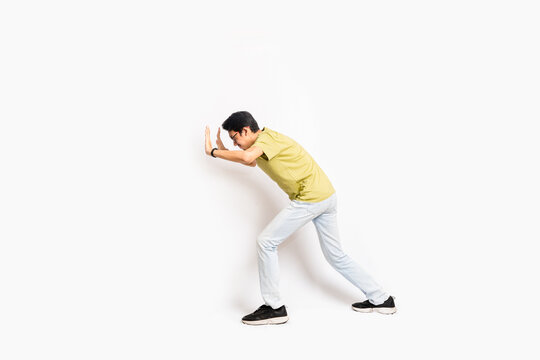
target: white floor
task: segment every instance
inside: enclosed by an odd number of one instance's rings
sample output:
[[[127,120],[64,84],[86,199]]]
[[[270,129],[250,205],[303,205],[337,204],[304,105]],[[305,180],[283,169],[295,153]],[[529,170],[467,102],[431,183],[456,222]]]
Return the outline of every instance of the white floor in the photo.
[[[478,304],[470,307],[465,301],[450,296],[422,304],[408,297],[397,298],[398,311],[395,315],[367,314],[355,312],[338,297],[319,293],[315,290],[293,295],[288,305],[290,321],[284,325],[261,326],[248,326],[241,323],[240,318],[251,309],[243,305],[207,301],[183,300],[191,305],[181,306],[182,297],[197,294],[183,294],[177,290],[161,291],[154,295],[142,294],[134,298],[117,294],[71,294],[67,290],[62,293],[68,299],[28,299],[10,309],[2,307],[2,359],[187,359],[225,358],[244,359],[304,358],[445,359],[468,358],[531,358],[536,351],[532,345],[536,339],[533,331],[526,331],[521,327],[529,322],[528,315],[518,309],[500,309],[498,304]]]

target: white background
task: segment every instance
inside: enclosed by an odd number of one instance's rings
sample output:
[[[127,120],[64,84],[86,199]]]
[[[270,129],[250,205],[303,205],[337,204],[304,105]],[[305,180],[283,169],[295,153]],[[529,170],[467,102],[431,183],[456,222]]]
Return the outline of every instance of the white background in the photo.
[[[540,207],[540,131],[539,10],[534,1],[332,1],[220,1],[2,1],[0,10],[0,358],[4,359],[68,359],[295,358],[317,356],[323,358],[538,358],[538,255]],[[325,262],[310,224],[281,246],[282,290],[291,320],[284,326],[250,327],[240,323],[240,318],[260,305],[255,250],[255,236],[287,202],[286,196],[259,170],[204,156],[204,126],[211,125],[213,139],[218,126],[234,111],[249,110],[261,124],[297,139],[316,159],[337,188],[343,248],[397,298],[398,314],[391,316],[354,313],[349,306],[364,297]]]

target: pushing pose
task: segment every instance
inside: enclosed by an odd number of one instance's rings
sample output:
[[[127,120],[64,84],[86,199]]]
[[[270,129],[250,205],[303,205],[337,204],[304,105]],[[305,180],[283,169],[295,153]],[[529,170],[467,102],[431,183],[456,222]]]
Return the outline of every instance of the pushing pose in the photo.
[[[365,294],[368,300],[352,304],[352,309],[361,312],[377,312],[385,314],[396,313],[394,298],[390,296],[375,282],[373,278],[342,250],[339,238],[337,220],[337,200],[334,188],[326,175],[310,155],[300,145],[290,138],[268,128],[259,129],[258,124],[248,111],[234,112],[222,125],[236,146],[243,150],[233,151],[225,148],[220,137],[220,128],[217,134],[217,148],[212,147],[209,127],[205,132],[205,151],[207,155],[239,163],[253,167],[257,165],[289,196],[290,202],[266,227],[257,238],[258,268],[261,292],[264,304],[252,313],[242,318],[243,323],[253,325],[285,323],[288,319],[287,312],[279,291],[279,269],[277,248],[287,238],[310,221],[314,223],[325,259],[344,277]]]

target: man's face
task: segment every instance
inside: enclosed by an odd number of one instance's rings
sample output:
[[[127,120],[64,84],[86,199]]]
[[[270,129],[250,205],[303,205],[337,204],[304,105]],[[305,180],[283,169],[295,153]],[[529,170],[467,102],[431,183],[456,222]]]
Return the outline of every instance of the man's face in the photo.
[[[229,136],[233,142],[234,145],[239,147],[244,150],[248,149],[252,145],[250,137],[248,135],[248,130],[245,128],[239,132],[233,131],[229,131]]]

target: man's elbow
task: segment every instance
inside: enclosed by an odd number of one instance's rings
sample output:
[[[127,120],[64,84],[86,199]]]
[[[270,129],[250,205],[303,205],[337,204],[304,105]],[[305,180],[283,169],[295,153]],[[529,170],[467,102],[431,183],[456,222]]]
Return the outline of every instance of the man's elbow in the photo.
[[[254,157],[247,153],[244,153],[242,159],[242,163],[245,165],[251,166],[255,166],[256,162],[256,158],[252,158]]]

